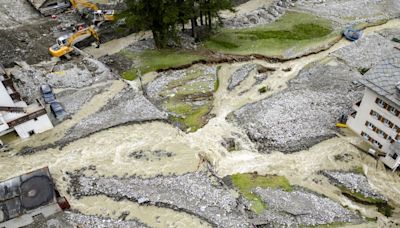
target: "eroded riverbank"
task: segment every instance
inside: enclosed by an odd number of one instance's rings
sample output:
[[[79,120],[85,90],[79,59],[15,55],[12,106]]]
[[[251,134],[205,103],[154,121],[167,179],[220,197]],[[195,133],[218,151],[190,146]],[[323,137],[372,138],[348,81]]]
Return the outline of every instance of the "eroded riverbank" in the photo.
[[[273,149],[270,154],[259,154],[255,143],[250,140],[242,128],[226,119],[228,115],[244,105],[272,97],[288,88],[288,82],[297,76],[301,70],[318,60],[325,60],[334,52],[351,44],[343,39],[327,50],[301,58],[281,63],[273,63],[260,60],[249,61],[241,63],[220,64],[218,75],[219,89],[213,93],[213,106],[210,112],[213,116],[206,125],[192,133],[186,133],[165,122],[157,121],[132,124],[109,128],[74,140],[60,149],[56,146],[45,150],[39,150],[35,153],[22,156],[14,155],[22,148],[26,146],[36,147],[52,143],[63,138],[67,130],[99,111],[111,100],[127,88],[127,83],[117,80],[105,91],[96,95],[67,121],[57,126],[53,131],[35,136],[29,141],[17,141],[11,144],[12,151],[1,154],[0,163],[2,170],[0,178],[3,179],[48,165],[58,187],[70,200],[72,207],[86,214],[117,218],[125,211],[130,212],[127,218],[136,219],[153,227],[186,227],[190,225],[197,227],[206,227],[210,225],[200,215],[201,209],[190,205],[191,214],[160,205],[156,206],[141,205],[127,200],[118,201],[103,195],[88,196],[82,195],[79,199],[67,192],[70,185],[67,174],[85,167],[96,166],[96,173],[86,172],[87,178],[102,176],[121,179],[133,176],[146,180],[161,175],[170,177],[174,175],[181,176],[196,173],[204,160],[209,161],[217,176],[221,178],[225,176],[240,173],[274,174],[286,177],[291,184],[303,187],[325,196],[354,211],[360,211],[363,217],[373,218],[378,217],[377,221],[357,226],[395,227],[399,217],[400,178],[398,174],[387,171],[382,164],[377,164],[373,158],[357,149],[346,141],[356,139],[351,135],[344,138],[333,137],[313,145],[308,149],[291,154],[284,154]],[[387,218],[377,211],[375,207],[354,202],[345,196],[323,176],[318,173],[322,170],[351,170],[361,166],[372,187],[388,198],[390,203],[396,207],[391,218]],[[257,83],[259,72],[253,71],[232,90],[228,90],[231,74],[246,64],[258,64],[275,70],[267,73],[266,78]],[[393,20],[383,25],[369,28],[363,33],[367,36],[383,29],[394,28],[400,25],[399,20]],[[139,81],[130,82],[132,94],[141,94]],[[228,139],[233,139],[234,149],[229,150],[222,143]],[[228,197],[237,197],[237,193],[227,191]],[[269,88],[264,94],[258,90],[263,87]],[[113,47],[106,46],[111,52]],[[105,188],[105,192],[114,190]],[[165,189],[165,195],[171,194]],[[144,190],[143,195],[149,194]]]

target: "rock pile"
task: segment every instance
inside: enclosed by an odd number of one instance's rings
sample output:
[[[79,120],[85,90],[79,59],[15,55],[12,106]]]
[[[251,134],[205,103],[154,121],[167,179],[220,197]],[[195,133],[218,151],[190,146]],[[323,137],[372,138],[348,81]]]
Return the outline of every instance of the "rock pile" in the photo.
[[[379,35],[376,34],[368,36],[364,36],[359,40],[336,51],[331,54],[338,58],[343,60],[350,66],[361,69],[362,68],[368,69],[372,67],[377,63],[386,58],[392,55],[396,51],[394,48],[395,44],[386,39]]]
[[[132,88],[126,88],[116,96],[113,98],[103,107],[97,112],[83,119],[77,124],[67,131],[65,137],[55,144],[64,144],[92,134],[99,131],[120,125],[127,124],[134,122],[141,122],[153,120],[166,120],[167,116],[165,112],[160,111],[150,102],[143,96],[134,92]]]
[[[263,6],[257,9],[247,13],[223,20],[224,26],[230,28],[245,28],[258,26],[267,24],[273,22],[277,19],[282,16],[289,7],[294,6],[294,2],[298,0],[274,0],[272,4]]]
[[[132,220],[116,220],[99,216],[87,215],[86,215],[79,213],[71,212],[67,211],[64,216],[66,220],[75,226],[82,227],[80,226],[86,227],[107,228],[128,227],[143,228],[147,228],[148,226],[138,221]]]
[[[229,80],[228,90],[231,91],[236,87],[249,76],[251,72],[257,68],[257,64],[245,64],[237,70],[232,74],[230,79]]]
[[[125,198],[138,203],[156,205],[162,207],[170,208],[174,210],[181,211],[194,215],[206,221],[216,227],[250,227],[247,217],[241,211],[242,205],[238,203],[237,199],[232,195],[228,189],[220,185],[220,181],[214,176],[209,177],[207,173],[203,172],[189,173],[178,176],[160,176],[148,179],[143,179],[139,177],[122,178],[90,177],[82,175],[79,171],[70,175],[71,194],[76,197],[90,196],[94,195],[103,194],[116,199],[120,199]]]
[[[241,126],[247,133],[250,139],[257,143],[258,150],[265,153],[274,150],[278,150],[284,152],[293,152],[306,149],[323,140],[333,136],[335,132],[335,124],[341,115],[349,112],[353,102],[361,97],[362,93],[354,89],[351,82],[360,78],[360,74],[346,65],[331,59],[330,63],[325,63],[317,62],[303,69],[296,78],[291,81],[287,89],[273,96],[254,103],[245,105],[233,113],[233,120]]]
[[[322,174],[327,177],[328,177],[330,181],[334,183],[335,185],[342,186],[354,192],[360,193],[364,196],[366,197],[384,201],[387,201],[387,198],[373,189],[369,183],[367,177],[363,175],[351,172],[337,171],[322,171]]]
[[[110,82],[103,85],[92,87],[85,89],[68,89],[56,94],[57,100],[61,103],[62,103],[65,109],[69,114],[73,114],[79,111],[83,105],[84,105],[91,100],[94,96],[103,92],[112,84]]]
[[[260,215],[256,215],[253,221],[255,225],[266,225],[291,227],[306,226],[315,226],[340,222],[349,223],[361,223],[363,221],[359,215],[345,208],[328,198],[304,190],[299,188],[291,192],[287,192],[280,189],[268,189],[257,188],[253,191],[268,205],[268,209]]]
[[[43,84],[48,84],[54,88],[83,88],[100,82],[104,82],[117,78],[104,64],[97,60],[89,58],[85,58],[78,64],[71,62],[55,66],[50,74],[46,68],[39,68],[39,66],[31,66],[24,62],[19,62],[18,65],[11,70],[11,74],[15,80],[20,92],[22,96],[26,98],[28,102],[32,102],[41,96],[40,91],[40,86]]]

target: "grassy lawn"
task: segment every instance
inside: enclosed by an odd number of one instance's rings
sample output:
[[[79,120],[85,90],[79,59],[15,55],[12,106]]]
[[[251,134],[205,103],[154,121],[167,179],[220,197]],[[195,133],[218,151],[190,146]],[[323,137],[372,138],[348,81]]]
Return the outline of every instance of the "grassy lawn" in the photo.
[[[139,53],[135,53],[125,50],[120,52],[122,55],[137,62],[138,66],[127,71],[122,74],[123,78],[128,80],[132,80],[136,79],[139,73],[143,75],[150,72],[172,67],[175,67],[191,63],[196,60],[204,59],[204,57],[196,54],[192,54],[186,51],[166,49],[167,50],[147,50],[143,52]]]
[[[218,33],[205,42],[205,47],[213,51],[232,54],[239,54],[243,55],[250,54],[259,54],[271,56],[280,56],[287,50],[292,49],[298,51],[319,43],[336,37],[340,33],[332,31],[332,25],[330,21],[313,15],[289,11],[277,21],[267,25],[253,28],[243,29],[223,29]]]
[[[264,176],[257,175],[257,174],[246,173],[244,174],[238,174],[232,175],[232,181],[235,187],[242,193],[245,198],[251,202],[252,206],[252,210],[256,213],[262,213],[267,207],[261,199],[260,197],[252,193],[251,190],[257,187],[266,188],[280,188],[286,191],[292,191],[292,188],[289,182],[285,177],[281,176],[270,175]]]

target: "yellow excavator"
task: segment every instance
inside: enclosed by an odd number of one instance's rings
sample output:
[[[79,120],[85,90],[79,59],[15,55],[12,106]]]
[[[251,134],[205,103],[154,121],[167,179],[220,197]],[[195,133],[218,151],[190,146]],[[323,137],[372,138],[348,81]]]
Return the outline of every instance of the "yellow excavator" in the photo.
[[[60,57],[64,56],[68,57],[68,54],[74,51],[80,52],[80,50],[73,46],[75,45],[75,44],[92,36],[96,39],[96,43],[97,47],[99,47],[100,41],[99,36],[94,27],[95,26],[89,26],[91,27],[83,28],[83,29],[76,32],[71,35],[66,35],[62,36],[57,39],[57,43],[49,48],[49,50],[50,54],[54,57]]]
[[[100,10],[96,4],[94,3],[89,2],[85,0],[70,0],[71,4],[74,9],[78,11],[87,10],[93,15],[93,24],[97,26],[99,26],[104,22],[110,21],[114,21],[115,19],[114,14],[114,10]]]

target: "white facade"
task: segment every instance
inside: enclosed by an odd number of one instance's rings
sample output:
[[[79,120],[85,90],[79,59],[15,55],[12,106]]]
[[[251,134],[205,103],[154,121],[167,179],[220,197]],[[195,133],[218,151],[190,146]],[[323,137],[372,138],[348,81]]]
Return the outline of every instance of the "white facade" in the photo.
[[[23,139],[30,137],[33,134],[38,134],[44,132],[53,128],[53,126],[47,114],[40,116],[36,118],[23,123],[16,126],[14,128],[18,135]]]
[[[43,107],[39,104],[34,104],[28,105],[23,101],[13,101],[13,100],[10,94],[16,93],[12,88],[6,88],[5,84],[0,79],[0,107],[6,108],[8,107],[13,108],[18,107],[23,108],[24,112],[8,111],[0,111],[0,136],[8,133],[15,130],[20,137],[24,139],[28,137],[33,134],[38,134],[53,128],[53,126]]]
[[[347,124],[349,128],[362,137],[366,141],[371,144],[372,147],[385,153],[386,157],[381,160],[391,168],[397,168],[394,164],[400,164],[400,156],[393,161],[389,157],[392,146],[393,145],[400,141],[400,107],[395,104],[384,97],[380,96],[370,89],[366,87],[362,100],[353,105],[354,112],[348,117]]]
[[[14,102],[13,101],[9,94],[11,93],[10,89],[5,88],[5,86],[0,81],[0,106],[14,106]]]

